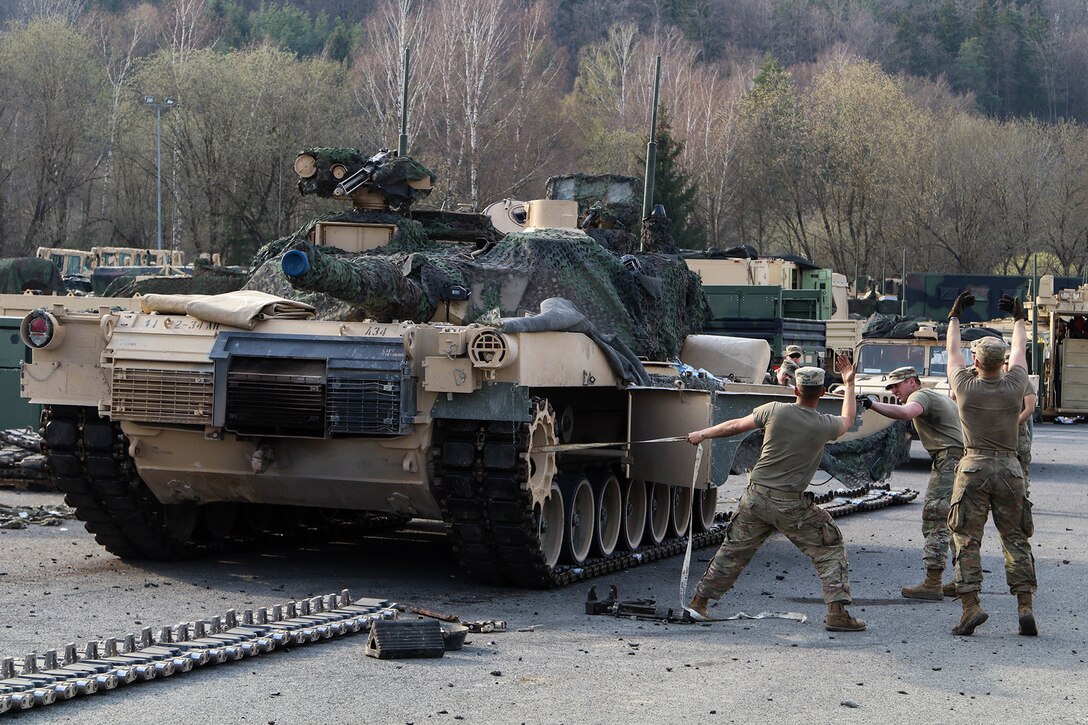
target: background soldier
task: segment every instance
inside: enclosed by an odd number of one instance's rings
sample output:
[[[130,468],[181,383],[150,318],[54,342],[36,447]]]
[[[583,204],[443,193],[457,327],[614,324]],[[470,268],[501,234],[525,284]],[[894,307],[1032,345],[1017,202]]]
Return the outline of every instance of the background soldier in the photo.
[[[785,348],[783,360],[778,370],[776,377],[778,384],[793,387],[796,385],[795,374],[799,366],[804,353],[803,348],[797,345],[790,345]]]
[[[1019,298],[1001,297],[999,308],[1012,314],[1014,321],[1008,374],[1002,369],[1007,346],[997,337],[985,337],[974,342],[972,349],[977,376],[964,367],[958,318],[962,309],[973,305],[974,297],[965,292],[957,298],[950,313],[947,340],[949,381],[959,409],[966,449],[956,472],[948,522],[954,538],[956,581],[964,612],[953,634],[969,635],[989,617],[978,601],[983,578],[980,550],[987,514],[991,511],[1005,551],[1006,578],[1011,592],[1017,596],[1020,635],[1035,636],[1037,632],[1032,607],[1036,581],[1030,538],[1033,532],[1030,503],[1027,499],[1022,469],[1016,457],[1018,422],[1028,380],[1026,366],[1026,316]]]
[[[840,416],[821,414],[815,409],[825,390],[823,368],[805,367],[796,370],[795,403],[774,402],[761,405],[746,417],[733,419],[687,435],[694,446],[709,438],[726,437],[763,427],[764,437],[759,460],[751,472],[749,486],[741,497],[722,544],[697,587],[688,609],[700,618],[707,618],[709,599],[717,599],[730,589],[765,539],[777,529],[813,561],[819,575],[828,612],[824,626],[831,631],[864,631],[865,623],[852,617],[844,607],[851,602],[847,562],[841,533],[828,513],[816,505],[806,490],[821,460],[825,444],[849,431],[855,420],[854,369],[846,355],[839,355],[837,368],[846,387]]]
[[[942,589],[942,577],[946,564],[951,535],[947,523],[947,519],[956,467],[963,455],[963,440],[957,406],[950,398],[931,389],[922,388],[916,369],[909,366],[899,368],[888,374],[885,388],[893,393],[899,401],[898,405],[878,402],[869,397],[862,400],[866,408],[870,408],[887,417],[900,420],[911,420],[922,444],[932,459],[931,473],[927,487],[922,515],[922,530],[924,538],[923,559],[926,570],[925,580],[918,586],[901,588],[903,597],[940,601],[945,594],[955,596],[954,581]]]
[[[1029,493],[1030,487],[1030,481],[1029,466],[1032,460],[1031,451],[1033,432],[1033,418],[1038,398],[1037,390],[1029,378],[1025,391],[1024,402],[1019,418],[1017,457],[1023,471],[1025,486],[1025,491]],[[1006,354],[1005,369],[1008,373],[1008,365],[1009,355]]]

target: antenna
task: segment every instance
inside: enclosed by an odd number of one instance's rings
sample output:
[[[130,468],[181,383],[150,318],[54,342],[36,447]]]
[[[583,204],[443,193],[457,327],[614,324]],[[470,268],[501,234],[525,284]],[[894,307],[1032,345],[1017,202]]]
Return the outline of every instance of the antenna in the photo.
[[[407,124],[408,120],[408,91],[410,56],[410,47],[405,45],[403,55],[403,73],[402,96],[401,130],[399,138],[398,151],[398,156],[407,156],[408,144]]]
[[[646,154],[646,167],[644,185],[644,196],[642,214],[642,219],[647,219],[651,214],[653,207],[654,179],[656,160],[656,130],[659,90],[661,58],[657,56],[655,66],[655,75],[653,89],[653,102],[652,106],[650,132]]]

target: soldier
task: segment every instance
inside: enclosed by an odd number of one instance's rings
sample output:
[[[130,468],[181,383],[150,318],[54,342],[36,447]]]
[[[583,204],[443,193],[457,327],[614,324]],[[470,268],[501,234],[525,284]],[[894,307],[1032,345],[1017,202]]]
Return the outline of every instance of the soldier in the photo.
[[[944,595],[955,596],[955,582],[942,587],[942,575],[946,565],[951,536],[947,523],[947,519],[956,467],[963,455],[963,439],[957,406],[950,398],[931,389],[922,388],[916,369],[908,366],[899,368],[888,374],[885,388],[894,394],[899,404],[882,403],[869,397],[863,398],[863,405],[887,417],[900,420],[911,420],[922,444],[931,457],[932,465],[922,513],[923,559],[926,570],[925,580],[918,586],[901,588],[902,597],[941,601]]]
[[[776,377],[778,384],[793,387],[795,386],[795,374],[799,366],[804,353],[803,348],[797,345],[788,345],[785,350],[783,360],[778,370]]]
[[[1005,554],[1006,579],[1011,592],[1016,594],[1020,635],[1034,636],[1038,633],[1032,607],[1036,581],[1030,538],[1034,529],[1022,469],[1016,456],[1018,420],[1023,404],[1027,382],[1025,313],[1019,298],[1001,297],[999,308],[1012,314],[1014,321],[1008,374],[1002,369],[1007,346],[997,337],[984,337],[972,343],[973,363],[977,376],[964,367],[959,325],[960,312],[974,303],[974,297],[966,292],[957,297],[950,312],[947,339],[949,381],[958,406],[966,452],[956,471],[948,521],[954,539],[956,582],[964,613],[952,634],[969,635],[989,617],[978,602],[983,578],[980,550],[987,514],[991,511]]]
[[[841,533],[827,512],[815,505],[806,489],[820,463],[825,444],[848,431],[855,420],[854,369],[847,355],[839,354],[837,367],[845,387],[840,417],[818,413],[817,404],[824,391],[824,369],[808,366],[796,370],[795,403],[772,402],[759,406],[747,417],[733,419],[687,435],[694,446],[709,438],[732,436],[763,427],[764,437],[759,460],[750,475],[750,482],[727,529],[726,537],[696,589],[688,609],[698,618],[708,618],[709,599],[718,599],[732,587],[739,575],[768,536],[778,530],[813,560],[822,583],[823,596],[829,610],[824,625],[830,631],[864,631],[866,624],[850,615],[845,606],[851,602],[847,561]]]
[[[1037,403],[1038,395],[1034,385],[1029,379],[1025,392],[1023,408],[1019,416],[1018,442],[1017,449],[1017,457],[1023,471],[1025,484],[1025,491],[1029,494],[1030,484],[1029,465],[1032,459],[1031,452],[1033,433],[1033,417]],[[1005,364],[1005,369],[1008,373],[1009,355],[1006,353]]]

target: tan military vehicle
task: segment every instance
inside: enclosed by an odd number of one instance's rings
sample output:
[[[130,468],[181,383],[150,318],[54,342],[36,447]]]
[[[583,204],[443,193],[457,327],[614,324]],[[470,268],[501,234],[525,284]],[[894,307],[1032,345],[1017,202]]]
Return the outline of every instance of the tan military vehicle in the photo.
[[[687,334],[699,329],[700,283],[678,257],[649,251],[618,255],[584,231],[554,226],[578,213],[575,201],[530,201],[524,231],[501,236],[480,216],[404,210],[429,189],[429,172],[407,157],[313,148],[299,156],[300,190],[352,199],[352,211],[323,217],[259,253],[248,290],[223,296],[145,296],[142,311],[75,312],[60,303],[28,314],[20,330],[34,357],[22,373],[23,396],[43,405],[42,432],[51,475],[99,543],[121,557],[175,558],[302,525],[323,526],[336,519],[400,524],[413,517],[444,521],[461,564],[480,579],[546,587],[679,551],[679,540],[694,527],[705,544],[715,535],[716,485],[729,475],[740,441],[717,439],[695,472],[695,448],[674,437],[786,396],[782,387],[756,385],[771,355],[766,342]],[[887,420],[874,418],[837,452],[840,475],[856,474],[856,482],[888,474],[896,432]]]

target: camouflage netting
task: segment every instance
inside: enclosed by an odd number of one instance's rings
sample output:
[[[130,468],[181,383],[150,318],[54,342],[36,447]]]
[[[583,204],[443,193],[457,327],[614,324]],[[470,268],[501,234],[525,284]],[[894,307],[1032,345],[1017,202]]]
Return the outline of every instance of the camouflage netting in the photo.
[[[66,291],[60,271],[49,260],[33,258],[9,258],[0,260],[0,293],[21,293],[28,290],[62,294]]]
[[[641,179],[626,176],[573,174],[551,177],[546,182],[546,198],[558,200],[574,200],[578,202],[578,212],[580,221],[596,206],[599,211],[599,226],[606,229],[620,227],[636,232],[642,215],[643,183]]]
[[[625,261],[583,233],[558,229],[513,233],[480,250],[466,243],[437,242],[427,238],[423,226],[410,219],[386,213],[351,211],[353,219],[396,223],[398,231],[390,245],[356,255],[307,243],[307,228],[264,249],[258,257],[260,268],[246,286],[308,302],[319,309],[319,318],[332,319],[345,313],[343,304],[325,304],[317,295],[326,295],[348,305],[350,319],[428,321],[446,300],[457,299],[458,287],[470,292],[467,321],[497,322],[500,318],[538,312],[541,301],[558,296],[569,300],[600,331],[614,334],[637,354],[654,359],[668,359],[678,355],[685,336],[699,329],[709,310],[698,279],[675,254],[639,254]],[[305,295],[286,293],[283,274],[269,269],[288,248],[306,252],[310,269],[290,282]]]
[[[885,481],[895,468],[908,459],[911,445],[911,421],[894,421],[890,426],[870,436],[852,441],[827,444],[819,468],[849,487],[868,486]],[[763,440],[763,430],[757,430],[745,439],[737,451],[732,467],[734,473],[751,469],[758,460]]]
[[[435,178],[433,173],[417,161],[408,156],[400,157],[386,150],[368,158],[356,149],[344,148],[313,148],[302,151],[299,155],[313,157],[316,173],[297,182],[301,194],[313,194],[324,197],[333,197],[336,187],[356,171],[369,167],[365,185],[370,190],[383,194],[394,208],[405,210],[414,202],[427,196]],[[415,188],[409,182],[428,179],[427,189]],[[334,172],[341,167],[346,174],[338,177]]]
[[[136,277],[132,276],[123,276],[114,280],[103,292],[103,296],[116,297],[133,297],[137,295],[156,294],[220,294],[241,289],[247,278],[247,273],[238,269],[214,266],[203,260],[198,260],[194,265],[192,275],[160,275]]]

